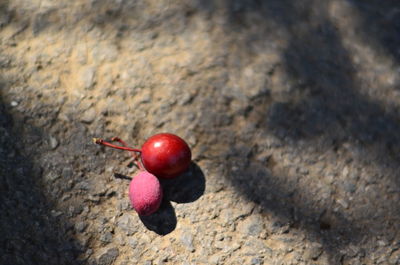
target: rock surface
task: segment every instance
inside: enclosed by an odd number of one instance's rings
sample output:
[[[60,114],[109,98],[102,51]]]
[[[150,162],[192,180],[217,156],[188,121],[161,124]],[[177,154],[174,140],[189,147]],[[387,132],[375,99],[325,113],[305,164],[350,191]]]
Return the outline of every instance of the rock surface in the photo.
[[[210,1],[100,0],[88,1],[34,0],[30,1],[15,0],[0,2],[0,264],[102,264],[106,265],[141,264],[400,264],[399,168],[400,164],[400,77],[400,9],[396,1],[329,0]],[[140,147],[149,136],[162,132],[170,132],[182,136],[192,147],[193,161],[189,171],[173,181],[162,182],[166,195],[159,211],[149,217],[140,217],[131,209],[128,198],[129,179],[137,173],[136,167],[127,167],[129,153],[100,147],[91,142],[92,137],[110,138],[117,135],[132,146]]]

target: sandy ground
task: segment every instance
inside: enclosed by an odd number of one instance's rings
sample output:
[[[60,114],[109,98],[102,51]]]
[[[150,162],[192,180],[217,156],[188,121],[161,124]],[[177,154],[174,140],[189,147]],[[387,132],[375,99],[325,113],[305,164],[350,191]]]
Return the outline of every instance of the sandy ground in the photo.
[[[1,0],[0,8],[0,265],[43,264],[127,265],[133,264],[400,264],[400,181],[399,176],[400,152],[400,3],[396,0],[306,0],[298,1],[194,0],[190,1],[120,0]],[[132,210],[127,196],[129,180],[136,172],[136,167],[127,167],[129,153],[103,148],[91,143],[92,137],[119,137],[139,148],[147,138],[158,132],[172,132],[184,138],[192,148],[193,162],[188,172],[172,181],[163,181],[165,197],[160,211],[149,217],[140,217]]]

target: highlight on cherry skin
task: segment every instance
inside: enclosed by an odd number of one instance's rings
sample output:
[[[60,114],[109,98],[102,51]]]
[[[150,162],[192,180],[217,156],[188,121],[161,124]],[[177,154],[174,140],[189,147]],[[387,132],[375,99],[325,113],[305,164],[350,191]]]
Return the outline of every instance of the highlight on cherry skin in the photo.
[[[176,135],[169,133],[162,133],[151,136],[143,145],[141,149],[128,147],[122,140],[116,137],[112,138],[112,141],[119,141],[123,146],[115,145],[99,138],[94,138],[93,141],[98,144],[118,149],[132,152],[134,158],[137,159],[137,154],[140,154],[141,160],[145,169],[149,172],[160,178],[173,178],[178,176],[184,172],[189,168],[191,161],[191,151],[187,143],[183,139]],[[140,169],[141,164],[137,163]]]

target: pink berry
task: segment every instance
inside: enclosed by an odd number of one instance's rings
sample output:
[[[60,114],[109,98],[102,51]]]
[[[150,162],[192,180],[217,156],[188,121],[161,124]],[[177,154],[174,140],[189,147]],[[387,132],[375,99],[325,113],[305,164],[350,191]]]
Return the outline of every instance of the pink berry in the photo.
[[[188,169],[191,162],[191,150],[185,141],[181,138],[173,134],[167,133],[162,133],[151,136],[143,145],[141,151],[142,151],[141,156],[144,167],[151,173],[162,178],[173,178],[181,174]]]
[[[146,216],[156,212],[159,208],[162,200],[163,194],[159,180],[152,174],[146,171],[141,171],[131,180],[129,188],[129,196],[132,206],[136,211],[139,215]]]

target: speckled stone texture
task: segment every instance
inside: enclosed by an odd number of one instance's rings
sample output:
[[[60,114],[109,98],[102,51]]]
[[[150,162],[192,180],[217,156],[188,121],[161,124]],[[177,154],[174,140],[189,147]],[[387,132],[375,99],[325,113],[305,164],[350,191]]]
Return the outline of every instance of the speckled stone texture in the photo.
[[[0,5],[0,264],[115,265],[147,264],[222,265],[262,264],[267,265],[311,265],[399,264],[400,256],[400,8],[398,0],[145,0],[1,0]],[[133,147],[140,147],[151,135],[169,131],[182,137],[192,149],[192,161],[188,171],[174,179],[159,179],[164,191],[164,198],[158,211],[148,216],[140,216],[131,207],[128,191],[129,182],[138,170],[130,164],[130,153],[94,145],[90,139],[119,137]]]

